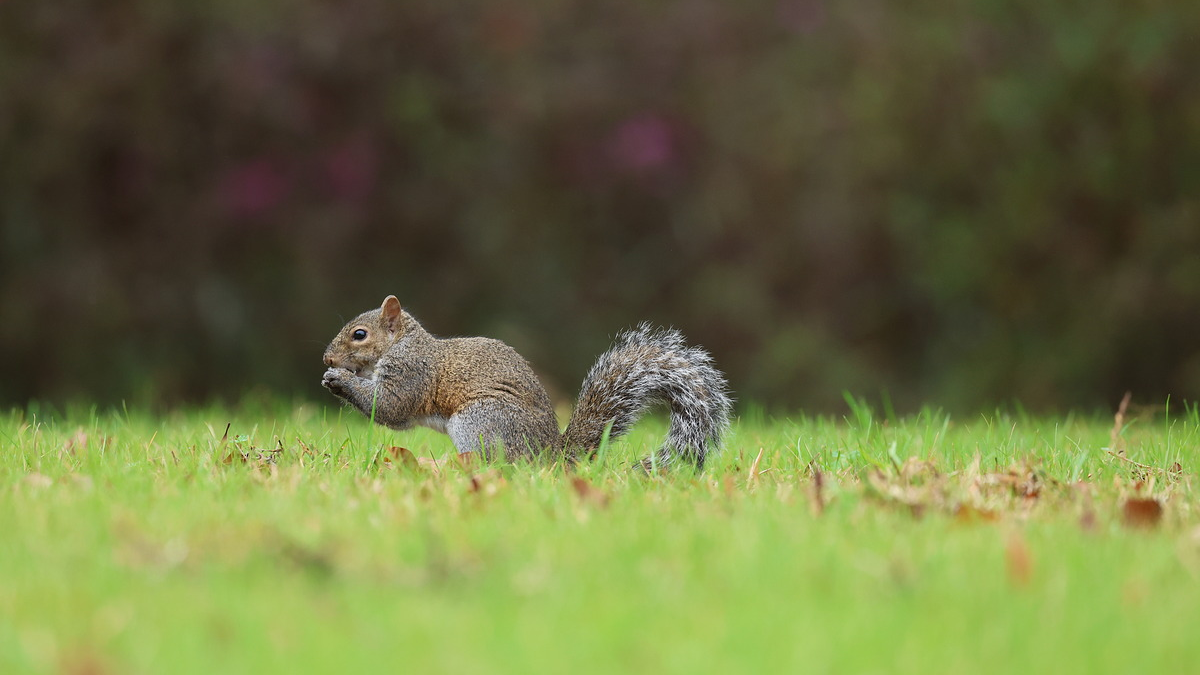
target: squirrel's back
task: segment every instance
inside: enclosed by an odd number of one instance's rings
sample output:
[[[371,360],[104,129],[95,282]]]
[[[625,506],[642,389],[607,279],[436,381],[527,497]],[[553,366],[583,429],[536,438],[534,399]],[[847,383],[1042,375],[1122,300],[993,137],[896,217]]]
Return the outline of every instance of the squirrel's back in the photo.
[[[450,410],[457,410],[470,401],[485,398],[495,398],[544,413],[553,411],[551,400],[529,363],[509,345],[499,340],[481,337],[435,338],[433,344],[436,362],[435,392],[433,397]]]

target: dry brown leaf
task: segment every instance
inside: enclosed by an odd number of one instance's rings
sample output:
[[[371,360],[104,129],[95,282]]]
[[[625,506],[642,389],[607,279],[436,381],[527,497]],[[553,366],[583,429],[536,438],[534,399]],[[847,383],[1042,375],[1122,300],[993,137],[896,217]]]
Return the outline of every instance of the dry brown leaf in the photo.
[[[43,474],[34,472],[25,476],[24,483],[33,488],[45,488],[53,485],[53,479]]]
[[[1200,549],[1200,526],[1196,526],[1190,530],[1190,531],[1185,537],[1184,541],[1186,541]]]
[[[488,496],[495,495],[499,490],[505,486],[506,482],[498,470],[494,469],[485,473],[472,475],[469,482],[468,490],[474,494],[482,494]]]
[[[813,514],[818,516],[823,514],[825,506],[823,493],[824,481],[824,475],[815,460],[808,465],[813,478],[810,496]]]
[[[996,486],[1008,486],[1014,496],[1024,497],[1028,499],[1035,499],[1040,496],[1044,482],[1036,470],[1028,463],[1010,465],[1005,471],[981,474],[976,481],[976,487],[980,488]]]
[[[484,460],[481,453],[475,452],[456,453],[456,460],[460,467],[468,469],[473,469],[478,467],[483,464]]]
[[[609,501],[608,495],[594,486],[584,478],[576,476],[571,479],[572,487],[581,500],[602,508],[607,506]]]
[[[1008,471],[1013,478],[1013,490],[1015,495],[1030,499],[1037,499],[1041,494],[1043,482],[1035,469],[1028,464],[1010,466]]]
[[[240,451],[230,452],[222,461],[222,464],[227,465],[231,465],[236,460],[240,460],[241,463],[247,463],[248,459],[248,454]]]
[[[900,477],[906,482],[910,483],[917,482],[924,482],[936,480],[940,477],[940,473],[934,463],[927,460],[923,460],[916,457],[910,457],[900,468],[899,473]]]
[[[890,496],[892,492],[892,487],[887,478],[879,469],[870,469],[867,473],[867,483],[882,496]]]
[[[994,511],[985,509],[981,509],[969,504],[958,504],[954,511],[954,517],[956,521],[963,524],[981,522],[995,522],[999,520],[998,514]]]
[[[879,469],[871,469],[867,474],[867,483],[880,497],[897,505],[906,507],[914,518],[921,519],[932,501],[934,509],[940,504],[940,497],[938,493],[938,486],[932,484],[926,485],[909,486],[901,484]]]
[[[82,428],[78,428],[73,434],[64,444],[59,454],[64,454],[75,455],[77,451],[85,451],[88,443],[88,434]]]
[[[1010,581],[1016,586],[1025,587],[1031,582],[1033,574],[1033,558],[1027,544],[1019,534],[1013,533],[1007,539],[1005,549],[1005,556],[1006,568]]]
[[[393,461],[397,462],[407,467],[416,468],[418,464],[416,457],[409,449],[403,447],[393,446],[388,448],[388,453]]]
[[[1092,532],[1096,530],[1097,522],[1095,511],[1089,507],[1081,514],[1079,525],[1086,532]]]
[[[418,457],[416,460],[419,467],[427,470],[434,475],[439,475],[441,472],[441,466],[444,460],[438,460],[431,457]]]
[[[420,465],[414,454],[405,447],[392,446],[385,449],[376,461],[377,465],[392,468],[403,468],[413,470],[418,469]]]
[[[59,672],[63,675],[107,675],[114,671],[106,661],[98,654],[81,649],[64,657],[59,664]]]
[[[1130,527],[1143,528],[1153,528],[1161,522],[1164,511],[1162,505],[1158,500],[1150,498],[1130,498],[1122,505],[1122,516],[1124,524]]]

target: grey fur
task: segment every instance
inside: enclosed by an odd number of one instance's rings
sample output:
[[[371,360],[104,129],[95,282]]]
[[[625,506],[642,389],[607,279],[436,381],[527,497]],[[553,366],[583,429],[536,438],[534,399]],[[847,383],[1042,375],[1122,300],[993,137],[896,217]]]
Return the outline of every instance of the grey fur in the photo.
[[[670,408],[670,429],[662,447],[643,463],[647,466],[669,466],[680,456],[702,469],[708,457],[720,448],[721,438],[728,427],[732,405],[725,378],[713,365],[711,356],[701,348],[687,346],[681,333],[673,329],[655,330],[645,322],[636,328],[619,334],[612,348],[600,356],[585,378],[575,410],[562,438],[568,455],[589,454],[599,447],[606,427],[611,420],[610,440],[627,432],[649,408],[663,403]]]
[[[429,334],[390,295],[379,310],[363,313],[345,326],[326,349],[322,385],[376,422],[401,431],[419,423],[449,434],[459,453],[480,452],[490,457],[502,450],[509,460],[542,455],[572,462],[597,450],[610,423],[612,440],[626,433],[648,408],[663,403],[670,409],[670,430],[663,445],[643,465],[667,467],[681,457],[701,468],[716,450],[729,423],[731,405],[726,382],[705,350],[687,346],[678,330],[657,330],[646,324],[618,335],[612,348],[600,356],[584,380],[576,407],[565,431],[561,435],[550,399],[528,363],[507,344],[486,338],[437,338]]]

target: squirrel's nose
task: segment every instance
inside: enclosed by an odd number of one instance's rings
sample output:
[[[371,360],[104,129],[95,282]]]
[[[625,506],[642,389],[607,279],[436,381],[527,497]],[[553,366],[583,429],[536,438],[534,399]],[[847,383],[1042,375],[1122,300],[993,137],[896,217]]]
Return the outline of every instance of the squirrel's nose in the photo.
[[[333,356],[329,354],[325,354],[323,359],[324,363],[327,367],[334,367],[334,361]]]

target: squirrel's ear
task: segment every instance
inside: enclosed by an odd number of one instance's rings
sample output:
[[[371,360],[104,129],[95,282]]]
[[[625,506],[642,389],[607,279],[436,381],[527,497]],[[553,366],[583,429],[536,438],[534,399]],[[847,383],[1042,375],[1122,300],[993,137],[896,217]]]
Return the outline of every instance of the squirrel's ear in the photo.
[[[401,306],[399,300],[393,295],[389,295],[384,300],[381,307],[381,319],[385,327],[390,331],[394,331],[399,322],[401,311]]]

